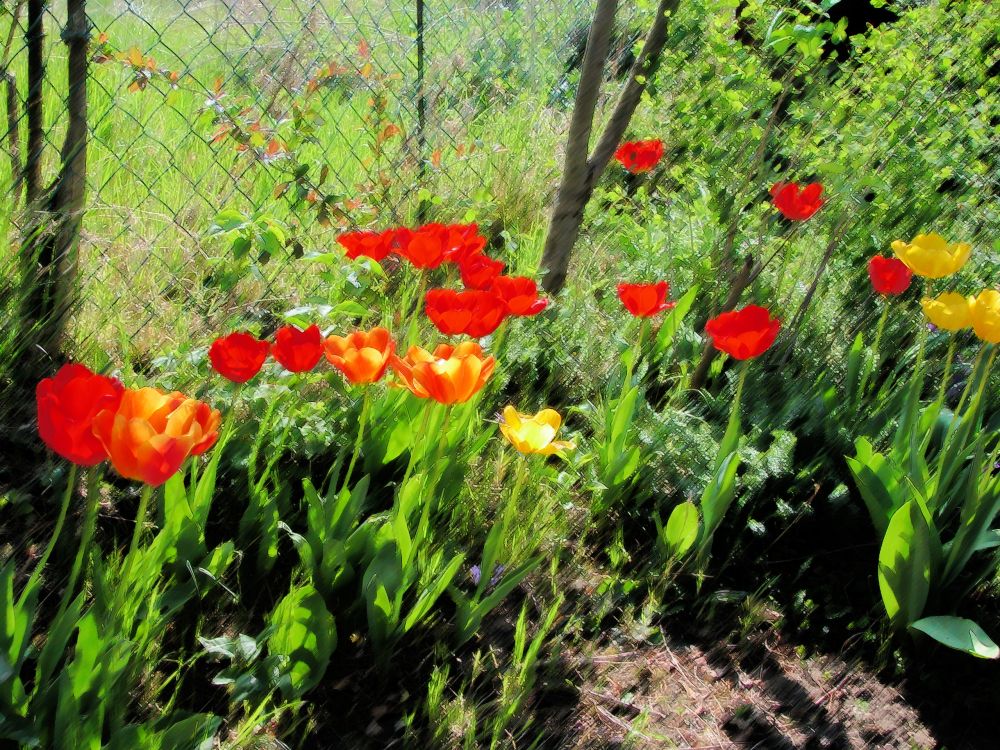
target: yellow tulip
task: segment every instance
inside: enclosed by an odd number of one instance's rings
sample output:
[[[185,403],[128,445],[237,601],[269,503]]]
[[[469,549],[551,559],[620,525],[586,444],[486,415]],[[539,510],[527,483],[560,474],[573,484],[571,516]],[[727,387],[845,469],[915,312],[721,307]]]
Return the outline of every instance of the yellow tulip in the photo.
[[[970,298],[970,310],[972,327],[978,337],[983,341],[994,344],[1000,343],[1000,291],[995,290],[985,290],[975,297]]]
[[[950,244],[938,233],[918,234],[910,243],[899,240],[892,242],[892,248],[896,256],[916,274],[929,278],[942,278],[953,274],[962,268],[969,258],[971,251],[971,245],[967,243],[958,243]]]
[[[928,319],[938,328],[948,331],[957,331],[968,327],[972,324],[971,311],[971,303],[973,298],[967,298],[963,295],[956,292],[946,292],[934,299],[926,298],[922,299],[921,304]]]
[[[563,418],[553,409],[543,409],[534,415],[521,414],[512,406],[508,405],[504,410],[500,424],[500,431],[520,453],[549,455],[573,449],[575,445],[570,441],[555,440]]]

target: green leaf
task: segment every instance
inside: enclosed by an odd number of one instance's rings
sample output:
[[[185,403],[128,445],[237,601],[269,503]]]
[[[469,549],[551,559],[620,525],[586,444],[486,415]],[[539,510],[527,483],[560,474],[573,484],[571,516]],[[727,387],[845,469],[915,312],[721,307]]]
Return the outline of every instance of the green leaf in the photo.
[[[699,530],[699,516],[697,507],[691,501],[685,501],[674,508],[669,518],[663,534],[664,540],[671,554],[676,557],[682,557],[689,551],[696,541]]]
[[[240,230],[245,228],[249,223],[249,218],[240,212],[234,209],[225,209],[217,214],[212,224],[207,231],[209,236]]]
[[[423,590],[420,594],[412,609],[403,622],[403,631],[408,631],[413,627],[426,618],[437,599],[441,596],[454,578],[464,560],[464,555],[456,554],[450,561],[445,568],[432,578],[431,585]]]
[[[920,619],[910,624],[911,628],[920,631],[948,647],[983,659],[997,659],[1000,655],[1000,649],[978,624],[971,620],[952,616],[933,616]]]
[[[703,492],[701,499],[701,507],[704,524],[702,546],[706,543],[712,536],[724,517],[735,496],[735,480],[740,461],[739,453],[734,451],[723,459],[715,475]]]
[[[665,318],[657,334],[652,357],[657,358],[663,355],[670,347],[685,317],[691,308],[699,290],[696,284],[684,294],[676,303],[674,307]]]
[[[337,637],[334,618],[327,609],[320,594],[313,586],[306,585],[293,590],[280,601],[269,619],[273,631],[268,639],[268,653],[284,657],[287,661],[279,686],[286,698],[298,698],[320,682],[326,670],[337,643]]]
[[[930,531],[923,513],[916,501],[908,501],[894,513],[890,521],[880,549],[878,571],[879,586],[887,613],[893,624],[897,626],[906,626],[918,620],[926,603],[930,587],[931,563],[931,544]]]
[[[859,403],[867,375],[867,371],[862,375],[862,365],[864,349],[862,334],[858,333],[849,351],[846,378],[846,391],[848,403],[853,404]]]
[[[912,490],[900,471],[880,453],[874,452],[871,444],[866,438],[858,438],[855,443],[856,456],[846,460],[871,517],[873,524],[880,535],[883,536],[893,515],[907,500],[912,499]]]

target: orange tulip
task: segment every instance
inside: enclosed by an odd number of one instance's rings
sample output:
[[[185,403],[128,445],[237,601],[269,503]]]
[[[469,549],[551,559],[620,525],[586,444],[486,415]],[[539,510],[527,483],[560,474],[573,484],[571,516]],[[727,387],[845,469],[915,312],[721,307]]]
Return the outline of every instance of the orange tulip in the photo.
[[[441,344],[431,353],[419,347],[411,347],[404,358],[393,355],[391,362],[393,368],[410,391],[419,398],[429,398],[444,404],[455,404],[467,401],[484,386],[494,369],[496,360],[491,356],[486,358],[478,343],[467,341],[454,346]]]
[[[327,337],[324,343],[324,352],[326,359],[344,375],[351,383],[358,384],[372,383],[381,379],[395,350],[395,345],[388,330],[382,327],[377,327],[369,331],[356,331],[346,337],[334,336]]]
[[[125,478],[142,481],[154,487],[163,484],[179,469],[188,456],[204,453],[216,442],[221,418],[220,412],[197,400],[188,398],[177,392],[166,394],[154,388],[126,389],[116,410],[105,409],[96,415],[93,421],[93,432],[105,449],[115,470]]]

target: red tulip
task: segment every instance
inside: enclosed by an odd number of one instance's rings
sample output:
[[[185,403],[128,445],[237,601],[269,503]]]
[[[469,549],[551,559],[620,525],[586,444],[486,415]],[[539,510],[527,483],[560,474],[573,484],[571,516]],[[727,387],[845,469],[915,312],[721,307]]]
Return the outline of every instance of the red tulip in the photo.
[[[81,364],[66,364],[51,378],[44,378],[36,386],[37,415],[39,435],[48,447],[62,457],[80,466],[95,466],[109,457],[103,445],[94,434],[92,429],[94,417],[104,409],[117,410],[125,388],[118,380],[96,374]]]
[[[272,355],[283,367],[292,372],[304,372],[312,370],[323,354],[320,331],[317,325],[313,324],[303,331],[294,326],[285,326],[277,331],[272,349]]]
[[[480,256],[486,245],[487,239],[478,233],[478,226],[474,223],[467,224],[455,224],[447,225],[448,233],[447,246],[445,252],[445,261],[460,264],[470,258]]]
[[[270,348],[268,342],[259,340],[249,333],[243,332],[235,332],[214,341],[209,349],[208,354],[212,367],[222,376],[235,383],[245,383],[254,377],[262,367]]]
[[[705,327],[705,332],[710,336],[715,347],[738,360],[752,359],[759,356],[773,344],[780,327],[779,319],[771,317],[768,309],[755,305],[751,305],[739,310],[723,313],[709,320]]]
[[[449,232],[448,227],[440,224],[427,224],[409,233],[400,247],[400,254],[418,268],[427,269],[433,269],[439,267],[446,259],[445,254],[448,247]]]
[[[483,254],[474,254],[463,259],[459,264],[463,284],[469,289],[489,289],[494,279],[501,274],[506,265],[501,261],[494,260]]]
[[[142,388],[137,390],[127,389],[115,408],[105,408],[94,418],[93,433],[101,442],[115,470],[125,478],[142,481],[152,486],[159,486],[177,472],[188,457],[202,454],[216,443],[221,419],[220,412],[197,400],[188,398],[179,392],[165,393],[153,388]]]
[[[491,292],[504,301],[510,314],[517,316],[533,316],[545,309],[548,303],[547,299],[539,298],[536,281],[526,277],[513,277],[500,275],[494,279],[490,288]]]
[[[470,290],[459,292],[447,289],[433,289],[426,294],[426,313],[440,332],[450,335],[458,335],[462,334],[477,338],[491,334],[497,329],[508,313],[505,302],[490,292],[479,290]]]
[[[395,230],[391,229],[382,232],[366,231],[361,231],[346,233],[338,237],[338,242],[347,250],[346,257],[352,260],[362,256],[367,257],[379,262],[385,259],[393,250],[393,242],[395,238]]]
[[[789,183],[778,182],[773,185],[770,191],[775,206],[785,218],[795,221],[803,221],[808,219],[817,212],[824,202],[821,196],[823,189],[821,183],[811,183],[800,190],[799,184],[793,182]]]
[[[662,158],[664,151],[664,143],[660,140],[648,140],[642,141],[626,142],[617,149],[614,155],[615,159],[627,170],[635,174],[650,171]]]
[[[875,256],[870,259],[868,266],[868,272],[873,288],[877,293],[888,296],[901,294],[907,290],[911,283],[913,272],[900,260],[896,258],[886,258],[882,256]]]
[[[651,317],[661,312],[675,307],[676,303],[666,299],[669,293],[669,284],[665,281],[650,284],[619,283],[617,289],[618,295],[625,308],[633,315],[639,317]]]

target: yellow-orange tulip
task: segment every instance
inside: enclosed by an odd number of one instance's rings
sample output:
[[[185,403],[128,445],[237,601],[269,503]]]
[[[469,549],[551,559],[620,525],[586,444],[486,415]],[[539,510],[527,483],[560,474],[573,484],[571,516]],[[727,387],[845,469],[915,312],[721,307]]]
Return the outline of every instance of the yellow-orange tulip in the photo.
[[[978,295],[970,299],[970,310],[972,327],[978,337],[983,341],[994,344],[1000,343],[1000,291],[994,289],[983,291]]]
[[[455,346],[441,344],[431,353],[417,346],[410,347],[404,359],[392,354],[391,365],[408,389],[419,398],[430,398],[443,404],[455,404],[467,401],[484,386],[494,369],[495,359],[491,356],[486,358],[481,348],[476,342],[468,341]]]
[[[369,331],[356,331],[346,337],[330,336],[324,341],[324,353],[328,361],[345,375],[349,381],[355,384],[373,383],[381,379],[389,364],[390,358],[395,350],[395,345],[388,330],[382,327],[377,327]]]
[[[915,273],[921,276],[934,279],[949,276],[962,268],[969,258],[971,251],[971,245],[967,243],[959,243],[949,244],[939,233],[918,234],[910,243],[899,240],[894,241],[891,245],[895,255]]]
[[[928,320],[939,328],[948,331],[957,331],[968,327],[972,324],[971,313],[971,299],[957,292],[946,292],[933,299],[925,298],[920,301]]]
[[[188,456],[202,454],[217,441],[221,416],[218,410],[211,409],[207,404],[175,392],[167,394],[153,388],[126,389],[116,410],[103,410],[93,419],[93,432],[105,448],[116,471],[124,477],[144,482],[152,486],[159,486],[168,480],[181,466]]]
[[[575,445],[570,441],[559,441],[555,439],[561,425],[562,419],[559,413],[552,409],[543,409],[534,415],[522,414],[509,404],[503,411],[500,427],[501,432],[518,451],[524,454],[536,454],[549,455],[573,449]]]

